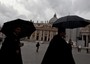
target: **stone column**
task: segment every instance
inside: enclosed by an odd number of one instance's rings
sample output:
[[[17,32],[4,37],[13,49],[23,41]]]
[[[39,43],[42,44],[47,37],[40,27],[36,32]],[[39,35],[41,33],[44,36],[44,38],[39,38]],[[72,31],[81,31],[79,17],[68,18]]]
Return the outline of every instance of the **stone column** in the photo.
[[[86,45],[88,48],[88,35],[86,35]]]
[[[49,36],[48,38],[49,34],[49,31],[47,31],[47,42],[48,40]]]
[[[53,35],[51,31],[50,32],[50,41],[52,39],[52,35]]]
[[[43,31],[40,31],[39,35],[39,39],[41,42],[42,32]]]
[[[50,31],[48,31],[48,41],[50,41]]]
[[[45,31],[43,31],[43,40],[44,42],[45,35]]]
[[[36,42],[37,32],[37,31],[35,31],[35,37],[34,38]]]

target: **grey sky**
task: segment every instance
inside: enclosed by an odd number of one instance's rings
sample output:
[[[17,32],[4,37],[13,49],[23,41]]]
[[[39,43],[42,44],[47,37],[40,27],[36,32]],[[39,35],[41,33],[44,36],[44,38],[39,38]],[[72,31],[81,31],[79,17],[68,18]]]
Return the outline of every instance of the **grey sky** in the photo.
[[[90,19],[90,1],[88,0],[0,0],[0,22],[1,24],[7,21],[17,18],[22,18],[28,20],[32,20],[36,22],[39,21],[39,22],[42,21],[46,21],[50,20],[50,17],[51,19],[56,12],[58,18],[66,15],[75,14],[87,19]]]

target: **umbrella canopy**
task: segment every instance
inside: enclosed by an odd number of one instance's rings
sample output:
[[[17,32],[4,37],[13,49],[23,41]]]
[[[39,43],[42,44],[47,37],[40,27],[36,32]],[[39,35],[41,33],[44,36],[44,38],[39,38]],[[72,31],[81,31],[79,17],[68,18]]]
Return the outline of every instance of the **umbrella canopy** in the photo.
[[[9,21],[4,23],[1,29],[1,32],[5,34],[7,36],[11,34],[16,27],[21,27],[22,30],[20,34],[20,38],[27,37],[25,36],[30,36],[36,29],[33,24],[33,22],[28,21],[20,19],[14,19],[16,20]]]
[[[58,19],[53,23],[53,27],[58,27],[56,28],[62,27],[71,29],[80,27],[84,27],[88,25],[89,24],[90,24],[90,22],[87,22],[89,21],[85,19],[76,15],[71,15],[69,16],[65,16]]]

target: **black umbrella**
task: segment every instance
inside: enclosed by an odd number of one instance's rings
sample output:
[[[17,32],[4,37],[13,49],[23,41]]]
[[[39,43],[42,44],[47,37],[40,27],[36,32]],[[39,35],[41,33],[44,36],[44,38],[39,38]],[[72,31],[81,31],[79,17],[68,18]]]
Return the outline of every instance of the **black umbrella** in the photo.
[[[53,27],[58,27],[56,28],[62,27],[71,29],[80,27],[84,27],[88,25],[89,23],[90,25],[90,22],[87,21],[90,21],[76,15],[68,15],[70,16],[65,16],[58,19],[53,23]]]
[[[3,33],[7,36],[11,34],[12,33],[14,28],[19,26],[19,28],[20,26],[22,30],[20,34],[20,38],[27,37],[25,36],[30,36],[36,29],[33,24],[33,22],[20,19],[14,19],[16,20],[9,21],[4,23],[4,24],[1,29],[2,34]]]

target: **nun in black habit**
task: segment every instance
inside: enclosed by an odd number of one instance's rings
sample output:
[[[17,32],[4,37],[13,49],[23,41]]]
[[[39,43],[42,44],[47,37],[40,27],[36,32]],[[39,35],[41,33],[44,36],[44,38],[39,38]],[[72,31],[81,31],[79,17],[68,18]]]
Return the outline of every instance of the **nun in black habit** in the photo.
[[[68,45],[64,38],[65,38],[65,28],[59,28],[58,30],[58,34],[54,36],[49,45],[44,56],[42,61],[41,64],[75,64],[75,63],[71,50]]]
[[[20,47],[23,46],[20,42],[20,38],[19,35],[21,31],[21,28],[20,27],[16,27],[12,33],[7,36],[6,37],[3,43],[2,42],[2,46],[0,50],[0,64],[23,64],[21,53],[21,51]]]

